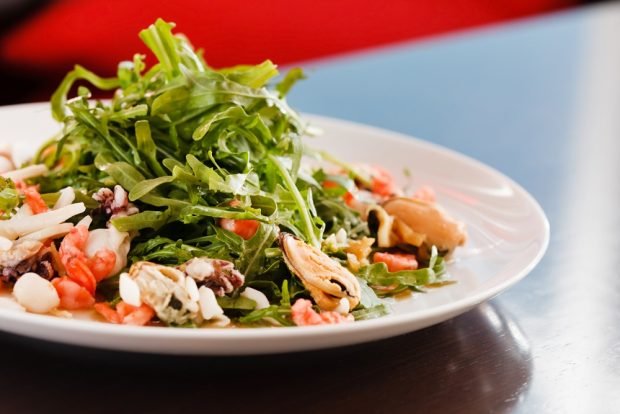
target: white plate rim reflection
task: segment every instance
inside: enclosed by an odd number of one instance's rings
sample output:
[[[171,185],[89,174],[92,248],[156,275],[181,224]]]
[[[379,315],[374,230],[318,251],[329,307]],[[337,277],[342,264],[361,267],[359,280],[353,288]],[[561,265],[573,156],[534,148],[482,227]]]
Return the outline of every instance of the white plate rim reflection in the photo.
[[[518,268],[485,284],[483,289],[467,294],[457,300],[417,311],[390,315],[382,318],[343,325],[310,327],[237,329],[194,329],[121,326],[85,320],[67,319],[0,309],[0,330],[24,336],[67,344],[113,350],[162,354],[223,355],[249,355],[311,350],[356,344],[390,337],[414,331],[451,318],[498,294],[527,275],[541,259],[549,243],[549,224],[542,209],[533,197],[512,180],[496,170],[469,157],[443,147],[402,134],[355,123],[320,116],[308,115],[310,121],[324,130],[329,137],[330,130],[340,132],[339,138],[353,142],[351,137],[366,137],[379,143],[378,148],[401,147],[430,154],[438,162],[448,162],[466,171],[472,171],[489,177],[510,189],[516,201],[527,207],[529,213],[527,235],[535,247],[519,258]],[[41,142],[50,137],[59,128],[51,119],[47,102],[0,107],[0,144],[4,144],[7,135],[19,154],[24,157],[27,143],[32,145],[31,151]],[[339,154],[351,161],[357,159],[355,144],[349,154]],[[376,159],[376,164],[382,164],[382,159]]]

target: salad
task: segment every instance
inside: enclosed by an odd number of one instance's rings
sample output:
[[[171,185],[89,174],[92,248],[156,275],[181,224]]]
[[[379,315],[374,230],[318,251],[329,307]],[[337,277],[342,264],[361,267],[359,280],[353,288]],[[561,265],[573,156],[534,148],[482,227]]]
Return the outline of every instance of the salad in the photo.
[[[67,317],[79,311],[91,312],[108,323],[178,327],[225,327],[294,326],[346,323],[388,315],[390,308],[385,298],[444,284],[445,257],[466,242],[464,225],[450,217],[436,202],[433,190],[425,186],[408,195],[397,186],[389,173],[381,167],[347,163],[312,147],[312,130],[286,102],[287,93],[304,75],[299,68],[280,76],[273,62],[212,69],[184,36],[172,33],[174,25],[160,19],[139,34],[157,61],[147,68],[145,55],[136,54],[132,61],[120,62],[115,78],[102,78],[78,65],[68,73],[50,100],[53,117],[62,123],[62,130],[37,150],[29,161],[17,168],[9,152],[0,152],[0,280],[4,290],[11,293],[12,307],[29,312]],[[113,92],[112,100],[93,100],[90,88]]]

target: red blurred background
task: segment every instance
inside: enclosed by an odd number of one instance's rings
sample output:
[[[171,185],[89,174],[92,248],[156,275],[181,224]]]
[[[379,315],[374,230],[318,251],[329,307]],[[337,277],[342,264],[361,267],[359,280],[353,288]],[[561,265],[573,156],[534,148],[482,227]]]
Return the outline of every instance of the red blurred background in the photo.
[[[175,22],[180,31],[187,34],[195,44],[203,48],[208,62],[215,67],[244,63],[257,63],[268,58],[281,65],[325,57],[397,42],[407,41],[456,30],[562,9],[581,3],[576,0],[435,0],[431,2],[408,0],[392,0],[381,2],[367,2],[356,0],[268,0],[258,1],[194,0],[184,1],[154,0],[58,0],[54,1],[8,0],[0,4],[0,73],[5,85],[0,90],[0,104],[46,100],[62,76],[77,62],[103,75],[114,75],[117,61],[130,59],[136,51],[145,52],[136,33],[159,17]]]

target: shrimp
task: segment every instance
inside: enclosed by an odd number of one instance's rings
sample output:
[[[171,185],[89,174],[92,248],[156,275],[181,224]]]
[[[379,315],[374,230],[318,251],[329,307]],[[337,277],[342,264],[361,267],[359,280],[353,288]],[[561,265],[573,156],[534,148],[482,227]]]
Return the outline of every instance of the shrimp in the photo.
[[[23,181],[19,181],[16,183],[16,187],[25,197],[25,202],[30,208],[33,214],[37,214],[45,212],[49,210],[48,206],[42,198],[38,191],[36,186],[30,186],[26,185]]]
[[[351,315],[344,316],[337,312],[333,311],[323,311],[319,313],[313,309],[311,301],[304,299],[298,299],[292,307],[291,309],[293,322],[298,326],[320,325],[346,323],[353,320]]]
[[[116,264],[117,257],[116,253],[106,247],[97,251],[94,256],[87,259],[87,264],[89,268],[92,272],[97,282],[98,282],[110,275]]]
[[[68,277],[60,277],[52,280],[52,283],[58,294],[60,301],[59,307],[62,309],[72,310],[77,309],[83,309],[92,307],[95,301],[94,297],[83,287]]]
[[[155,311],[145,303],[138,307],[130,305],[122,301],[121,301],[116,305],[116,309],[114,309],[107,303],[96,303],[94,306],[95,310],[103,316],[109,323],[140,326],[144,325],[150,321],[155,315]]]
[[[92,272],[85,261],[80,258],[73,257],[63,261],[66,272],[70,279],[74,281],[87,290],[92,295],[94,295],[96,288],[96,280]]]
[[[141,326],[147,323],[155,316],[155,312],[152,308],[145,304],[138,307],[133,306],[121,301],[116,308],[121,318],[123,324]]]
[[[117,254],[109,248],[103,248],[96,250],[92,256],[88,257],[86,253],[89,236],[88,226],[83,225],[78,225],[72,229],[62,241],[59,252],[62,264],[63,264],[69,277],[85,288],[92,294],[94,294],[97,282],[100,281],[111,274],[116,265],[117,259]]]
[[[89,236],[84,251],[90,262],[89,266],[93,271],[97,280],[99,281],[109,276],[119,273],[127,264],[127,256],[130,246],[130,238],[128,232],[120,232],[112,226],[105,229],[96,229],[89,232]]]

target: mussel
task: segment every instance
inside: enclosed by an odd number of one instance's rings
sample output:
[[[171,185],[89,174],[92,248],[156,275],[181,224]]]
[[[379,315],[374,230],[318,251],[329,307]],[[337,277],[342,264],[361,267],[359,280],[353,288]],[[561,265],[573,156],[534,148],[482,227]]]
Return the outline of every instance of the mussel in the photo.
[[[382,205],[383,209],[393,218],[395,223],[394,230],[399,234],[401,238],[405,235],[409,237],[424,237],[420,240],[429,246],[435,245],[440,251],[451,251],[455,248],[464,244],[467,238],[465,230],[464,224],[452,218],[436,204],[417,199],[401,197],[396,197],[386,201]]]
[[[361,292],[359,284],[355,276],[339,263],[320,250],[307,244],[292,234],[282,232],[279,236],[279,243],[282,250],[284,259],[290,271],[300,279],[304,286],[308,290],[318,306],[323,310],[331,311],[337,308],[343,298],[349,302],[349,310],[354,308],[359,304]]]
[[[391,247],[395,245],[397,241],[393,232],[394,222],[394,218],[390,215],[380,205],[373,205],[368,208],[367,215],[367,219],[370,227],[376,228],[377,240],[377,245],[380,247]]]

